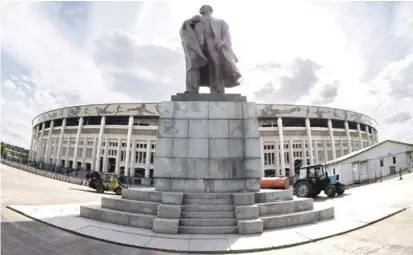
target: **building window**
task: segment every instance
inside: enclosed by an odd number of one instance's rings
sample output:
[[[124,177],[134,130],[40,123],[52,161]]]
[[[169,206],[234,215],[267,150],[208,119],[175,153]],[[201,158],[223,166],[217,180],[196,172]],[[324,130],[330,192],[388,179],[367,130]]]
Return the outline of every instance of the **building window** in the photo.
[[[380,167],[383,167],[384,166],[384,162],[383,159],[380,159]]]
[[[393,157],[393,164],[396,164],[396,157]]]

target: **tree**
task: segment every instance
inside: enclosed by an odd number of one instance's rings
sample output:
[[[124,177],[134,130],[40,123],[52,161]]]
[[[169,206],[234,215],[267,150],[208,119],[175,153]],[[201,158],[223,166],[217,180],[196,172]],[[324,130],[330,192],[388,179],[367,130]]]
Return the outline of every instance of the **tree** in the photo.
[[[1,149],[0,156],[3,158],[5,158],[7,154],[7,149],[5,144],[3,143],[1,143]]]

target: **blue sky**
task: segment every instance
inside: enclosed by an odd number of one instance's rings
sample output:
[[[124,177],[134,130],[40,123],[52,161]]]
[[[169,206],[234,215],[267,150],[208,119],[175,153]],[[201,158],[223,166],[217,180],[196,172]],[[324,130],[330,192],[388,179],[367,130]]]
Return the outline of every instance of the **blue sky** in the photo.
[[[352,110],[366,114],[376,119],[380,124],[379,139],[393,139],[413,142],[413,4],[408,2],[331,2],[317,3],[310,1],[271,1],[253,5],[249,2],[238,2],[235,9],[232,1],[209,1],[214,8],[214,15],[229,22],[235,52],[240,59],[239,66],[244,78],[241,86],[231,90],[231,93],[241,93],[257,103],[290,103],[324,105]],[[31,121],[37,114],[55,108],[77,104],[119,102],[133,102],[169,100],[170,95],[184,90],[184,61],[179,36],[179,28],[183,20],[192,17],[205,1],[173,2],[27,2],[2,4],[1,55],[1,101],[2,109],[1,132],[2,140],[22,146],[28,147],[31,134]]]

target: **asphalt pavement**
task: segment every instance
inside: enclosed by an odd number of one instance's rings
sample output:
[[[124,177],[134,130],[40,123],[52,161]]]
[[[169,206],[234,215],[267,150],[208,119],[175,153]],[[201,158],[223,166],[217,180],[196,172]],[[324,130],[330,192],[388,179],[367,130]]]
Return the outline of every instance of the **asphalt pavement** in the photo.
[[[2,254],[18,255],[35,254],[75,255],[82,254],[116,255],[137,254],[143,255],[168,254],[163,252],[120,246],[90,239],[72,234],[29,219],[6,208],[7,205],[42,205],[79,203],[100,201],[101,196],[117,196],[113,194],[99,194],[88,188],[51,179],[33,174],[1,164],[1,195],[2,199],[1,216],[1,250]],[[405,202],[410,208],[392,217],[372,225],[350,233],[313,243],[280,250],[252,253],[257,255],[282,254],[356,254],[413,254],[413,197]],[[411,174],[406,181],[413,180],[413,176]],[[353,195],[360,193],[354,189]],[[399,185],[395,181],[393,185]],[[317,200],[323,200],[322,196]]]

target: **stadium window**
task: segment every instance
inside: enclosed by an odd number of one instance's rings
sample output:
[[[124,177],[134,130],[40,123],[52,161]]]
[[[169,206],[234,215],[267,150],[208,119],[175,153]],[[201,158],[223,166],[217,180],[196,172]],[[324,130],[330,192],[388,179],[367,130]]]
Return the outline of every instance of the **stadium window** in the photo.
[[[383,159],[380,159],[380,167],[383,167],[384,166],[384,162]]]
[[[393,157],[393,164],[396,164],[396,157]]]

